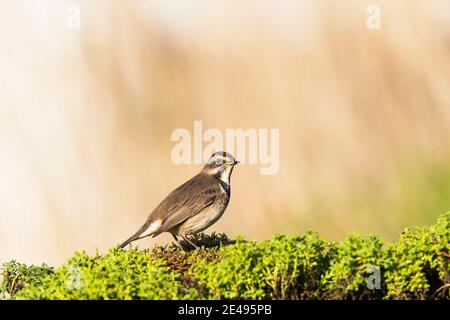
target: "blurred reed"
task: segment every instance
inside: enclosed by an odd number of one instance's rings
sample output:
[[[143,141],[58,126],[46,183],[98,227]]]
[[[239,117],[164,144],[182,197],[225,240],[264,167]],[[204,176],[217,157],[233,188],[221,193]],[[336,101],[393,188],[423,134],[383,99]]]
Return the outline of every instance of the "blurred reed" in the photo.
[[[445,1],[379,1],[382,12],[382,30],[366,29],[366,1],[302,1],[198,2],[179,7],[162,2],[80,1],[82,23],[79,32],[65,28],[65,8],[71,1],[49,1],[44,9],[28,1],[0,3],[0,102],[0,260],[17,259],[34,262],[45,261],[57,263],[76,250],[110,247],[124,239],[144,221],[146,216],[168,192],[197,172],[200,166],[175,166],[170,162],[171,132],[180,127],[192,129],[193,120],[202,120],[206,128],[280,128],[280,173],[273,176],[260,176],[258,166],[243,165],[234,171],[232,201],[224,217],[211,229],[258,239],[282,232],[299,233],[311,228],[331,239],[339,239],[349,232],[376,232],[389,239],[395,239],[404,226],[431,223],[450,206],[450,5]],[[141,247],[171,241],[169,236],[141,241]]]

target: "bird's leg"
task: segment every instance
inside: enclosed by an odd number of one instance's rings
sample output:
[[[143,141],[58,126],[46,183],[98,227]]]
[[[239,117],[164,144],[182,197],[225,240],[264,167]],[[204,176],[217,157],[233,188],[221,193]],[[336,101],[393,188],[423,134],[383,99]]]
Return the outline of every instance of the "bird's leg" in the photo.
[[[172,234],[172,235],[175,240],[177,245],[181,250],[185,251],[178,238],[175,234]]]
[[[188,238],[186,235],[181,235],[181,236],[183,239],[184,240],[190,244],[196,249],[198,249],[198,246],[196,245],[190,240]]]

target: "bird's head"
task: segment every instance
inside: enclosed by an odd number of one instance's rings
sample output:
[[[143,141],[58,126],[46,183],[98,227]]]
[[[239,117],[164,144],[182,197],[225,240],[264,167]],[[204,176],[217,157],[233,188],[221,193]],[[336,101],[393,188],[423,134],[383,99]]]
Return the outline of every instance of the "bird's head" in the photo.
[[[236,161],[234,157],[229,153],[222,151],[220,151],[213,154],[208,161],[202,170],[203,172],[216,177],[221,180],[229,184],[229,180],[232,172],[235,165],[239,163],[239,161]]]

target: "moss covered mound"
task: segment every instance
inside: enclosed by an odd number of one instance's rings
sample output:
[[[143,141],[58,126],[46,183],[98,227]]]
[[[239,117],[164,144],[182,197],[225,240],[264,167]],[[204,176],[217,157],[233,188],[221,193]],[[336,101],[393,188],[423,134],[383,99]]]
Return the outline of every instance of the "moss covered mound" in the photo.
[[[78,252],[60,267],[56,269],[45,265],[29,266],[13,261],[3,264],[0,285],[0,297],[8,299],[450,299],[450,212],[441,216],[435,225],[405,230],[397,243],[386,244],[377,236],[350,235],[342,242],[326,241],[313,232],[293,237],[278,235],[270,240],[258,242],[238,238],[234,241],[221,234],[208,236],[203,234],[193,240],[201,249],[182,251],[173,245],[140,251],[135,248],[125,250],[115,247],[103,255],[90,256],[83,252]]]

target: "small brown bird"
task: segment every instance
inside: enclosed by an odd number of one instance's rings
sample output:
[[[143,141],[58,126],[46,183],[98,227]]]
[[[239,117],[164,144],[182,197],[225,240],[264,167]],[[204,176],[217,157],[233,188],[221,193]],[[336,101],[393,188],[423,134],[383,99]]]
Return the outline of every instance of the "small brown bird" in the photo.
[[[180,247],[179,236],[193,246],[198,247],[187,238],[188,235],[194,235],[206,229],[219,220],[223,214],[229,202],[231,192],[230,183],[230,179],[234,166],[239,163],[232,155],[226,152],[221,151],[213,154],[201,171],[201,172],[180,186],[169,194],[153,211],[149,216],[145,224],[132,236],[121,244],[122,248],[134,241],[150,236],[155,237],[163,232],[170,232]]]

